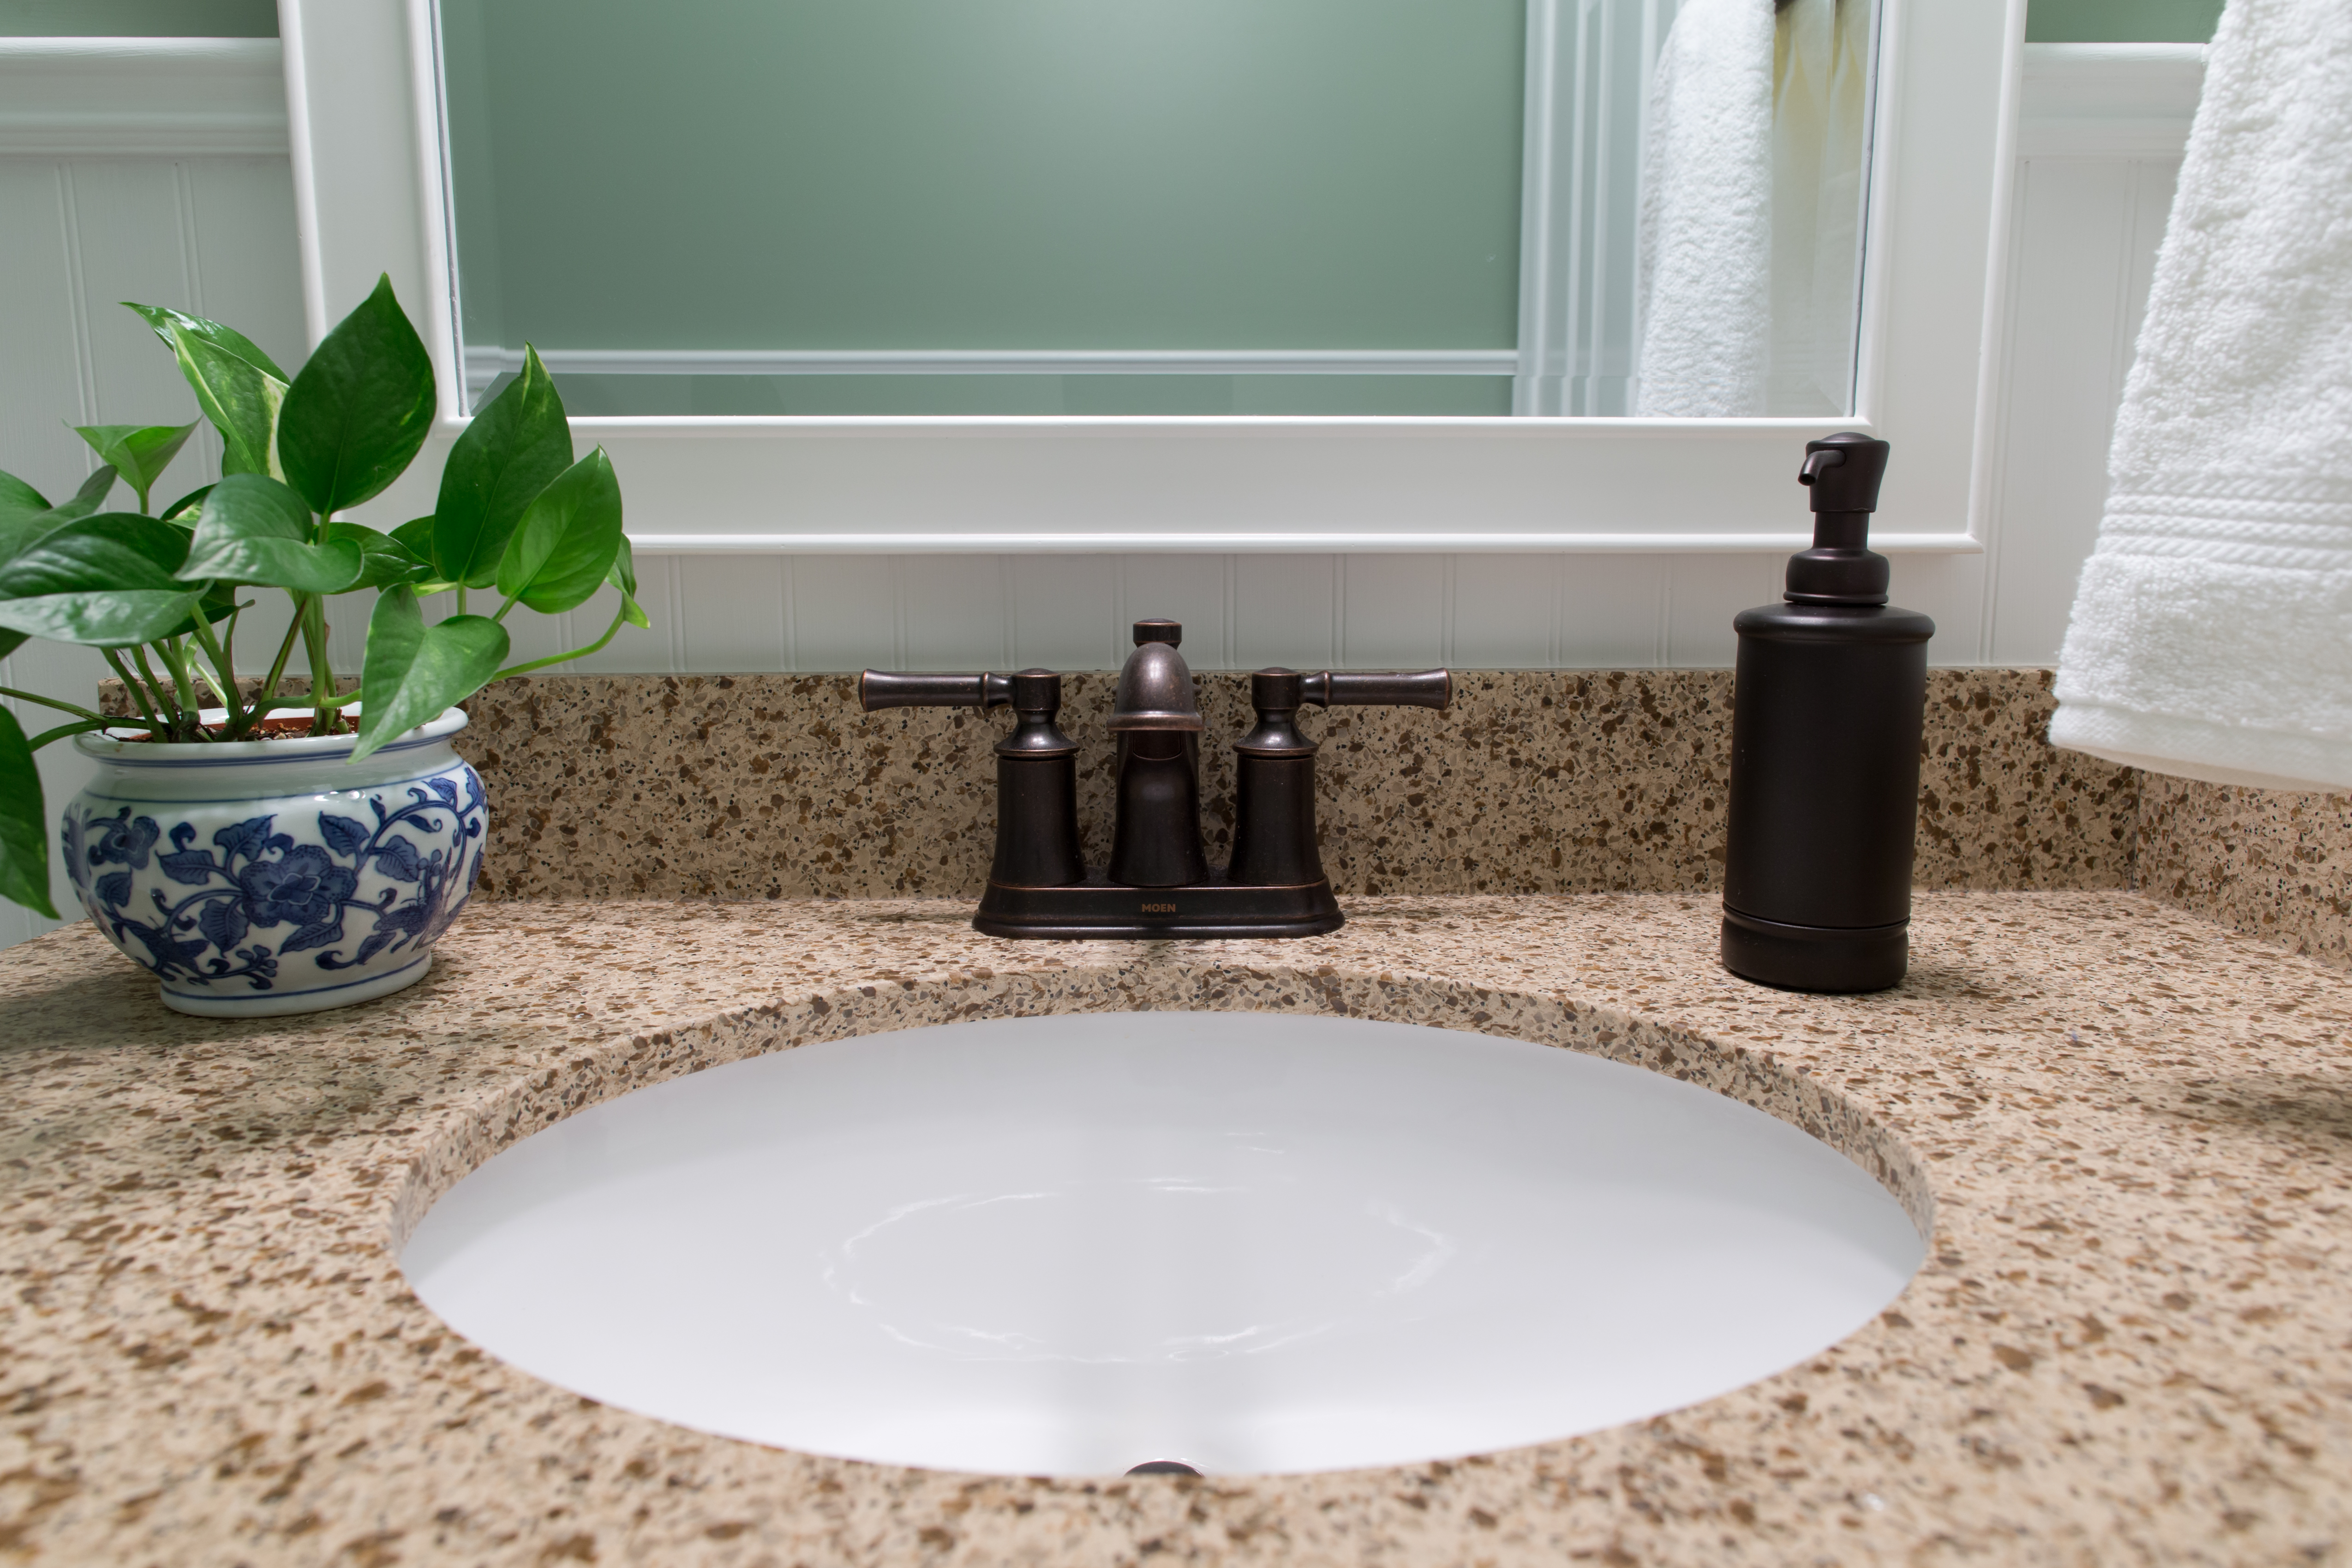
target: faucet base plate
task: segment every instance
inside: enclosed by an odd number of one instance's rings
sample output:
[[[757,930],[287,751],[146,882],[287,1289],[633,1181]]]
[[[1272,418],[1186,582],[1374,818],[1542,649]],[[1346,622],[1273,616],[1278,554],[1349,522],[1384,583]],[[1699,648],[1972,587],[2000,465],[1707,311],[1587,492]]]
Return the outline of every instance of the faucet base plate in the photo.
[[[1244,886],[1227,882],[1219,868],[1204,881],[1173,889],[1147,889],[1112,883],[1098,870],[1091,870],[1086,882],[1052,887],[1014,887],[990,881],[972,923],[981,933],[1017,939],[1129,940],[1286,938],[1324,934],[1339,929],[1344,921],[1328,879],[1297,886]]]

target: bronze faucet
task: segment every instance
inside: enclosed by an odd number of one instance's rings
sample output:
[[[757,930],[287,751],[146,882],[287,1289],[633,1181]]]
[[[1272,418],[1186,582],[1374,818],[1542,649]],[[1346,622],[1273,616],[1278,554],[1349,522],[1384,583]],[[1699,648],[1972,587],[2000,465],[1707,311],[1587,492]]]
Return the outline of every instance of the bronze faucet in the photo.
[[[1083,865],[1076,823],[1076,744],[1056,727],[1062,677],[1047,670],[967,675],[862,673],[861,707],[1012,706],[1017,722],[997,747],[998,815],[994,863],[972,925],[982,932],[1006,937],[1099,939],[1305,936],[1336,931],[1344,921],[1317,852],[1313,775],[1316,744],[1296,727],[1302,705],[1411,705],[1444,710],[1451,697],[1451,676],[1443,669],[1413,673],[1301,673],[1273,668],[1252,676],[1255,726],[1236,742],[1236,811],[1232,864],[1220,869],[1207,864],[1199,821],[1199,743],[1204,728],[1175,621],[1135,622],[1135,649],[1120,673],[1108,725],[1118,742],[1113,846],[1108,868],[1097,873]]]

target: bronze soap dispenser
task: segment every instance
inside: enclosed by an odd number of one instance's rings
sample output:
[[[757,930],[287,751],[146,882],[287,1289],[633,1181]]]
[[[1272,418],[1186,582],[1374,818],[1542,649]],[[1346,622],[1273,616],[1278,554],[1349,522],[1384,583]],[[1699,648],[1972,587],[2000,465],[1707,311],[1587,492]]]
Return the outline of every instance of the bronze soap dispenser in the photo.
[[[1739,977],[1786,989],[1844,994],[1889,988],[1906,973],[1930,617],[1888,605],[1889,563],[1866,546],[1890,446],[1855,432],[1809,442],[1799,481],[1810,488],[1815,522],[1814,547],[1790,558],[1783,602],[1739,613],[1720,958]]]

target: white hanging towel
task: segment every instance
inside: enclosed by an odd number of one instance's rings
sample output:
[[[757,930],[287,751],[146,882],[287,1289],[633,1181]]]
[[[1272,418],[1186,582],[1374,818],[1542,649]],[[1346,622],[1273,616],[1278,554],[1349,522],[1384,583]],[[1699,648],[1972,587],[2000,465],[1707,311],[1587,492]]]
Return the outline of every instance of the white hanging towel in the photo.
[[[1650,80],[1637,230],[1638,386],[1634,411],[1640,415],[1707,418],[1761,413],[1771,352],[1772,133],[1775,0],[1685,0],[1669,30]]]
[[[2154,771],[2217,783],[2304,790],[2352,788],[2352,5],[2344,0],[2230,0],[2220,22],[2111,449],[2109,497],[2095,552],[2084,565],[2059,661],[2052,743]]]

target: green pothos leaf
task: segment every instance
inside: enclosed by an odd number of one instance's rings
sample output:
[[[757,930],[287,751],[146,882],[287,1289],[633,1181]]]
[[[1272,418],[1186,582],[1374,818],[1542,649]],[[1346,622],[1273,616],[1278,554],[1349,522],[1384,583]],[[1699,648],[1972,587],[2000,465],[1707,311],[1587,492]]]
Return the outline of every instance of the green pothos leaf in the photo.
[[[173,426],[102,426],[73,427],[109,466],[112,467],[138,494],[143,510],[156,481],[202,421]]]
[[[479,616],[455,616],[428,626],[415,590],[403,585],[384,590],[370,620],[363,669],[360,739],[352,752],[355,761],[429,720],[488,683],[503,663],[509,647],[509,633],[496,622]]]
[[[205,416],[223,436],[223,473],[281,474],[276,456],[277,426],[290,380],[263,351],[232,328],[169,309],[124,301],[125,306],[142,317],[173,351]]]
[[[0,896],[54,920],[58,914],[50,898],[46,818],[41,783],[31,747],[14,714],[0,707]]]

